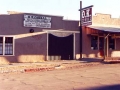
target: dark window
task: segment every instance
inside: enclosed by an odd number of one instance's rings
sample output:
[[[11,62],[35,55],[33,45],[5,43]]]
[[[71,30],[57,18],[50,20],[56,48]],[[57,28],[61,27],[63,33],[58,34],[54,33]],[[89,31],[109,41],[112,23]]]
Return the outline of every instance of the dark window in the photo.
[[[0,37],[0,55],[3,55],[3,37]]]
[[[109,37],[109,49],[113,49],[111,50],[115,49],[115,39],[110,36]]]
[[[98,49],[98,36],[91,36],[91,49],[96,50]]]
[[[99,37],[99,50],[103,50],[104,48],[104,37]]]

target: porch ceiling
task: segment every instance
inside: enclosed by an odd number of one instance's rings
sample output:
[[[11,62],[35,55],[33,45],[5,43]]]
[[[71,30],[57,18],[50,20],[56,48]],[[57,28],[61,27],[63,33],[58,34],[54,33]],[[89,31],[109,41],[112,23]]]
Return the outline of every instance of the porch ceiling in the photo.
[[[107,32],[120,33],[120,27],[109,27],[99,26],[95,26],[91,25],[86,27],[92,28],[98,30]]]

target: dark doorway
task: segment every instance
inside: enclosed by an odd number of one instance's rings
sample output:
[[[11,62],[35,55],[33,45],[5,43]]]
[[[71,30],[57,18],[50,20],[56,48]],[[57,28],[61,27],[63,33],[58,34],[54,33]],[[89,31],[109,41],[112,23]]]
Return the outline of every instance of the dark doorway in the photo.
[[[104,37],[99,37],[99,46],[100,56],[104,56]]]
[[[53,60],[57,59],[54,57],[61,57],[58,59],[63,60],[73,60],[73,34],[66,37],[58,37],[51,34],[49,34],[48,37],[49,38],[48,43],[48,53],[49,59],[50,61],[52,57],[52,61]]]

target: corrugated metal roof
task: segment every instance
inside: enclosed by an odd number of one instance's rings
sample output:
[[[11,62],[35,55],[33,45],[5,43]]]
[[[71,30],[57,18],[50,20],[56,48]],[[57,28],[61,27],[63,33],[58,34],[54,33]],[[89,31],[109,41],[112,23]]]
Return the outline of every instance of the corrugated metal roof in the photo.
[[[91,26],[87,26],[87,27],[99,30],[109,32],[120,32],[120,27],[109,27],[99,26],[95,26],[89,25]]]

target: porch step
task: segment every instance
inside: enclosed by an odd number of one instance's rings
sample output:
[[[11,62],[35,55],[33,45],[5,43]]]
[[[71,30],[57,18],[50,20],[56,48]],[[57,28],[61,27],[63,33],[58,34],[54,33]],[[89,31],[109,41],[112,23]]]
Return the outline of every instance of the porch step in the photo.
[[[120,62],[120,57],[105,57],[105,58],[104,62],[108,64],[119,64]]]
[[[120,57],[105,57],[105,60],[111,60],[116,61],[120,61]]]

